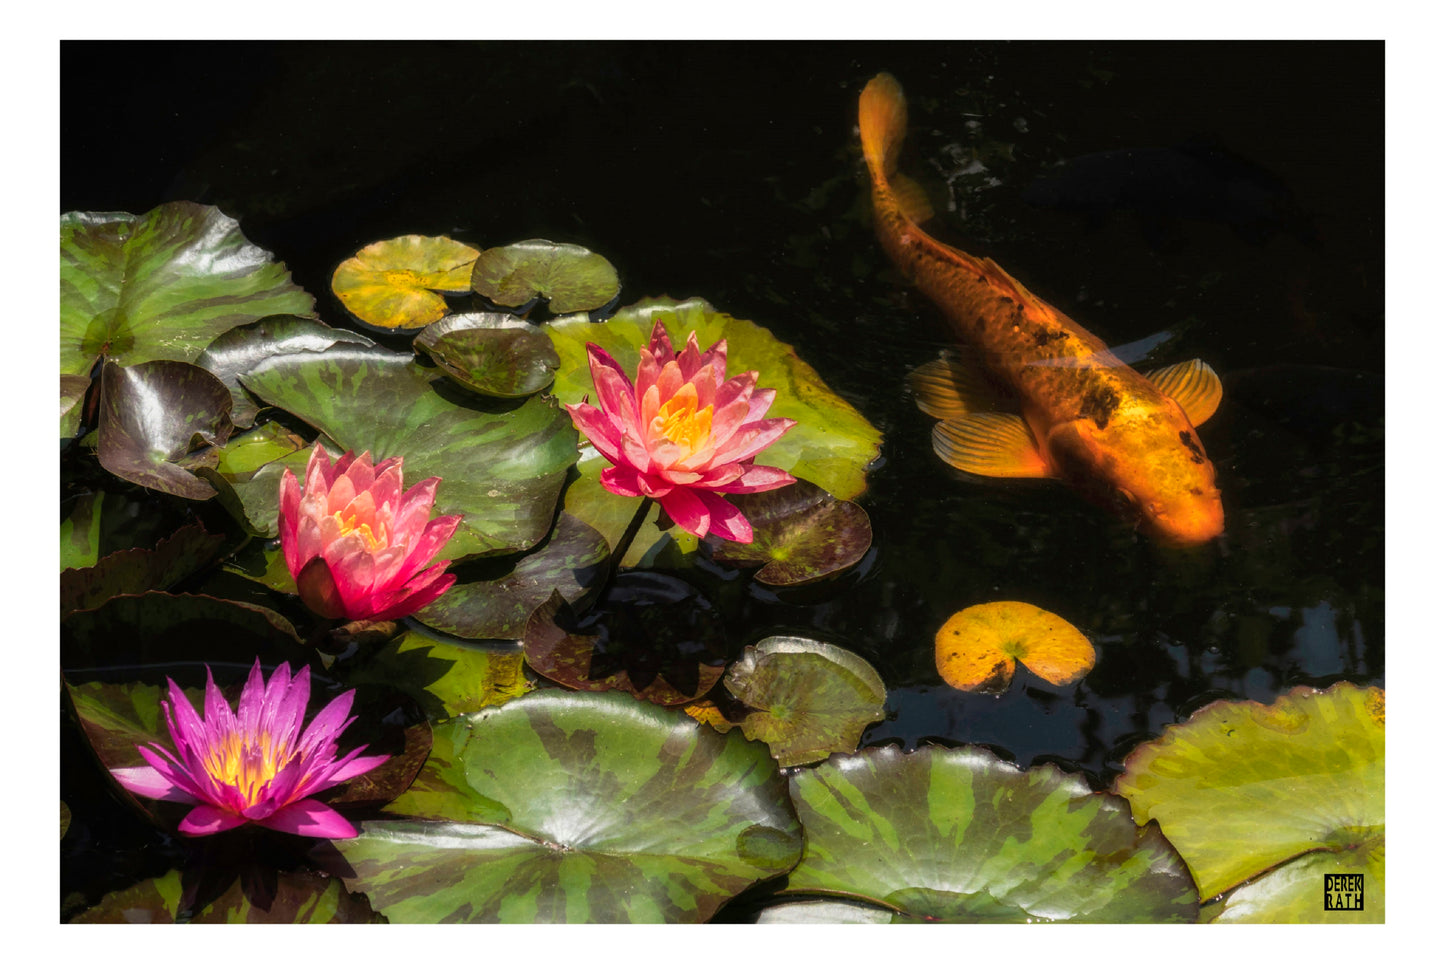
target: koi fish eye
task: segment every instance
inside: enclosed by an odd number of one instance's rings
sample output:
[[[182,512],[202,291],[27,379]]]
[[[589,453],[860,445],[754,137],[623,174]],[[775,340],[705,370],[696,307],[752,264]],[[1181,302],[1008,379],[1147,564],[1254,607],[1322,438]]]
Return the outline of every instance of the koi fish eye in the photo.
[[[1112,507],[1116,513],[1129,518],[1137,518],[1141,516],[1141,508],[1138,498],[1126,489],[1117,488],[1112,491]]]

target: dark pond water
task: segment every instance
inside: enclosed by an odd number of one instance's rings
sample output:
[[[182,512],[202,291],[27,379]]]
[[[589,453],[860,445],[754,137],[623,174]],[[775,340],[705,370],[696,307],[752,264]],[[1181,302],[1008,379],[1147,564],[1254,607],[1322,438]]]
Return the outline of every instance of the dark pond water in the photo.
[[[463,44],[63,45],[61,210],[142,212],[173,198],[217,204],[288,265],[332,325],[345,322],[327,287],[333,266],[369,242],[407,233],[444,234],[485,247],[536,236],[581,244],[607,256],[622,274],[624,304],[649,295],[695,296],[774,330],[886,435],[866,497],[876,545],[858,571],[822,588],[778,594],[755,588],[728,616],[740,641],[786,632],[838,642],[870,660],[889,686],[888,716],[864,742],[979,742],[1024,765],[1049,760],[1108,785],[1129,748],[1216,697],[1268,700],[1294,685],[1384,681],[1384,436],[1383,45],[1336,43],[1286,44]],[[939,201],[942,236],[989,257],[1113,345],[1173,333],[1165,363],[1200,356],[1223,377],[1224,405],[1200,431],[1224,493],[1228,529],[1219,543],[1189,552],[1160,548],[1059,485],[970,482],[932,456],[930,424],[905,392],[905,374],[950,343],[943,317],[901,281],[874,239],[855,131],[858,90],[879,69],[894,72],[910,97],[911,127],[903,163]],[[1001,698],[952,692],[933,669],[933,634],[950,614],[975,602],[1023,599],[1064,616],[1095,640],[1100,662],[1078,686],[1058,691],[1021,672]],[[175,852],[113,801],[75,734],[64,728],[62,789],[75,821],[62,847],[62,895],[101,892],[169,867]]]

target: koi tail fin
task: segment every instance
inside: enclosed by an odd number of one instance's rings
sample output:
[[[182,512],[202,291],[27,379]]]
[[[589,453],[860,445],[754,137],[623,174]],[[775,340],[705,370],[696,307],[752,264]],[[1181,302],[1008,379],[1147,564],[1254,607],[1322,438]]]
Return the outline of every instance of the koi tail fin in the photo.
[[[901,85],[887,72],[879,74],[868,83],[860,96],[859,107],[859,127],[864,156],[872,179],[877,189],[893,197],[903,215],[916,224],[928,221],[933,213],[927,194],[916,182],[897,172],[897,160],[907,125],[907,108]]]

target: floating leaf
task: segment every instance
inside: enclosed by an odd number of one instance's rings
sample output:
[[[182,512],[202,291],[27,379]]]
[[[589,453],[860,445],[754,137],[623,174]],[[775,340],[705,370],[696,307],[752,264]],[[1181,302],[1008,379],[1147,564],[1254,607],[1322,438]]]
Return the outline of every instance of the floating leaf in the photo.
[[[471,278],[471,288],[496,305],[518,308],[542,298],[547,300],[554,315],[602,308],[618,296],[620,284],[615,268],[603,257],[577,245],[533,239],[485,250],[477,257]]]
[[[116,499],[101,492],[86,492],[62,504],[63,517],[60,528],[60,562],[61,570],[94,566],[100,557],[102,511],[107,502]]]
[[[603,576],[610,548],[596,531],[563,511],[545,541],[526,554],[506,560],[484,560],[453,570],[458,580],[439,599],[415,613],[412,617],[429,627],[466,639],[519,639],[523,636],[529,616],[556,591],[569,603],[579,603]]]
[[[403,690],[421,705],[429,720],[439,721],[474,712],[486,706],[498,705],[530,691],[534,685],[525,675],[521,650],[482,649],[471,645],[435,640],[417,632],[407,632],[368,655],[365,661],[352,669],[346,680],[353,685],[365,682],[385,683]]]
[[[137,548],[110,553],[91,567],[62,571],[60,583],[61,616],[76,610],[92,608],[117,595],[142,593],[154,589],[168,589],[182,579],[196,572],[213,558],[224,540],[224,536],[208,533],[201,525],[189,525],[178,530],[151,550]]]
[[[783,874],[795,863],[801,846],[799,827],[788,804],[786,785],[761,745],[699,726],[684,715],[641,703],[623,694],[583,694],[546,689],[435,728],[436,752],[416,782],[433,818],[365,822],[360,837],[335,843],[352,868],[347,883],[395,922],[698,922],[708,920],[722,903],[757,881]],[[410,791],[392,808],[416,814]]]
[[[264,466],[302,451],[309,457],[311,447],[306,441],[278,422],[268,422],[228,440],[218,451],[217,472],[229,480],[247,479]]]
[[[215,374],[231,391],[233,403],[230,419],[236,426],[244,428],[253,425],[259,406],[241,386],[239,376],[251,370],[264,359],[275,355],[319,351],[338,343],[374,345],[372,340],[359,333],[333,328],[316,319],[282,315],[269,317],[231,329],[213,340],[196,360],[196,364]]]
[[[753,543],[741,543],[710,537],[713,558],[731,565],[763,565],[754,577],[761,583],[776,586],[797,586],[817,581],[855,565],[869,549],[872,539],[871,526],[866,512],[852,501],[838,500],[811,483],[802,480],[768,492],[735,495],[731,499],[753,526]]]
[[[419,329],[443,317],[447,309],[445,300],[438,292],[464,293],[471,286],[472,266],[479,253],[476,249],[446,237],[408,235],[370,244],[336,267],[331,283],[333,292],[351,314],[364,323],[387,331]]]
[[[1122,798],[1092,792],[1082,776],[1063,773],[1051,765],[1022,770],[979,747],[923,747],[908,754],[888,745],[833,757],[814,768],[798,770],[790,776],[792,796],[805,831],[804,857],[790,874],[786,892],[868,900],[913,919],[967,922],[1000,921],[1154,922],[1193,921],[1198,917],[1197,893],[1185,865],[1156,826],[1136,827]]]
[[[291,282],[288,270],[264,250],[244,239],[237,222],[213,207],[187,202],[170,202],[140,216],[123,213],[67,213],[60,218],[60,333],[62,374],[87,375],[99,355],[131,367],[155,359],[191,362],[219,333],[272,314],[312,315],[315,307],[312,297]]]
[[[85,407],[83,403],[91,385],[91,379],[85,376],[61,374],[60,379],[60,435],[62,439],[73,438],[79,433]]]
[[[203,906],[180,909],[186,890],[181,871],[175,869],[162,877],[147,880],[105,896],[98,905],[71,919],[71,923],[173,923],[180,919],[195,923],[384,923],[386,918],[372,911],[364,895],[348,895],[341,881],[315,871],[298,871],[275,874],[263,900],[254,901],[247,896],[243,880],[238,877],[225,892],[206,902]]]
[[[958,689],[1000,692],[1008,688],[1017,660],[1051,684],[1062,686],[1077,681],[1093,667],[1095,659],[1094,647],[1084,635],[1066,621],[1052,613],[1026,603],[1006,601],[974,605],[952,615],[935,636],[936,667],[946,683]]]
[[[709,601],[691,585],[665,573],[634,571],[617,574],[605,594],[580,619],[557,593],[533,612],[524,629],[523,648],[528,665],[537,673],[570,688],[592,691],[619,689],[656,704],[671,705],[689,702],[706,694],[723,674],[729,643],[720,617]]]
[[[550,531],[563,481],[577,455],[576,434],[566,414],[551,401],[535,395],[521,401],[493,401],[465,393],[434,370],[421,369],[409,356],[373,348],[337,346],[325,351],[272,357],[241,378],[244,385],[268,403],[286,409],[320,430],[344,450],[369,451],[376,461],[402,455],[407,481],[440,476],[436,505],[437,514],[464,514],[459,528],[441,554],[445,558],[528,550]]]
[[[1223,920],[1286,921],[1382,921],[1384,917],[1385,747],[1383,690],[1339,683],[1322,692],[1306,687],[1293,688],[1268,706],[1252,701],[1216,701],[1195,712],[1186,723],[1166,727],[1162,736],[1131,751],[1114,788],[1131,802],[1137,821],[1155,820],[1187,861],[1204,900],[1233,888],[1218,916]],[[1367,899],[1364,912],[1324,911],[1323,872],[1365,873]]]
[[[728,340],[728,375],[750,370],[759,371],[758,385],[778,392],[767,416],[794,418],[798,423],[757,457],[756,463],[779,467],[820,487],[837,499],[850,499],[865,491],[867,466],[878,456],[881,435],[851,404],[828,389],[819,376],[788,347],[759,325],[718,312],[700,298],[679,302],[659,298],[626,307],[604,323],[592,324],[583,317],[561,319],[545,326],[561,360],[553,390],[560,403],[573,404],[595,394],[587,358],[587,343],[597,344],[613,356],[629,374],[634,373],[640,348],[648,342],[655,320],[661,317],[674,346],[685,345],[689,332],[696,331],[700,347],[707,348],[722,338]],[[608,463],[587,444],[576,466],[582,476],[567,488],[566,509],[601,532],[614,543],[633,515],[637,501],[601,490],[598,478]],[[650,521],[637,536],[624,566],[646,557],[664,535]]]
[[[98,452],[99,463],[114,475],[147,487],[193,500],[206,500],[215,494],[214,488],[187,469],[214,465],[217,458],[214,447],[226,442],[232,427],[228,417],[231,401],[227,388],[208,371],[184,362],[159,360],[127,368],[108,361],[102,370]]]
[[[735,698],[753,709],[741,722],[744,736],[768,743],[780,766],[794,766],[824,759],[834,752],[853,752],[868,724],[882,720],[887,691],[875,669],[858,655],[832,644],[797,637],[773,636],[745,649],[740,659],[729,668],[724,683]]]
[[[504,313],[474,313],[453,315],[427,326],[414,340],[414,347],[424,350],[455,383],[471,390],[496,397],[522,397],[542,390],[552,383],[559,360],[550,340],[536,325]]]

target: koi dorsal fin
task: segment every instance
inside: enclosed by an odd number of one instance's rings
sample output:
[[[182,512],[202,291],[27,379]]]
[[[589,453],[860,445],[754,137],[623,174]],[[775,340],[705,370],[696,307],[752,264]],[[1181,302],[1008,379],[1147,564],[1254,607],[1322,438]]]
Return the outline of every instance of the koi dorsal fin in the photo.
[[[1024,419],[1020,415],[992,412],[957,415],[934,426],[932,437],[935,453],[945,462],[965,472],[996,478],[1043,478],[1051,476]]]
[[[910,372],[907,379],[918,408],[926,414],[937,419],[948,419],[959,415],[1012,408],[1008,399],[1002,398],[978,368],[961,360],[951,352],[917,367]]]
[[[1143,373],[1158,389],[1179,404],[1192,425],[1197,427],[1213,415],[1222,399],[1222,385],[1218,376],[1208,364],[1198,359],[1191,360]]]

